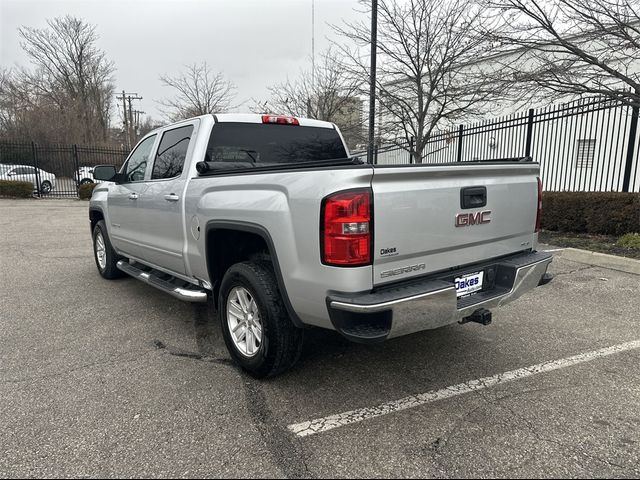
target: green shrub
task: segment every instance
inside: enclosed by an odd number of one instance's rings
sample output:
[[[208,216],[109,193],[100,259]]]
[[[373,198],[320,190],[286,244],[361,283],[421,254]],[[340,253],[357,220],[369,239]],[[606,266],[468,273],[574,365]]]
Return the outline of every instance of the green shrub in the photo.
[[[640,233],[628,233],[619,238],[617,245],[628,248],[640,250]]]
[[[80,186],[78,190],[79,198],[85,200],[87,200],[91,198],[93,190],[96,186],[98,184],[92,183],[89,183],[81,185]]]
[[[32,183],[28,182],[8,180],[0,180],[0,197],[25,198],[30,198],[33,196],[34,188]]]
[[[640,231],[640,193],[594,192],[545,192],[543,195],[542,228],[547,230],[569,232],[596,234],[622,235],[627,233]]]

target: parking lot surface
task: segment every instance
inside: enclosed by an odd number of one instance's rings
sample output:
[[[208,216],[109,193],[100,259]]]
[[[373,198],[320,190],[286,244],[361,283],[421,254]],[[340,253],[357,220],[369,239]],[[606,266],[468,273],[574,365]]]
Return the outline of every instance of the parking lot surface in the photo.
[[[352,344],[333,332],[308,329],[302,359],[293,371],[274,379],[259,382],[243,374],[230,361],[210,307],[185,304],[131,278],[108,282],[98,275],[92,255],[86,202],[57,200],[0,201],[0,477],[46,476],[295,477],[541,477],[639,477],[640,469],[640,277],[569,261],[558,251],[551,269],[555,281],[494,312],[493,325],[456,325],[368,346]],[[316,418],[331,422],[338,415],[353,411],[378,413],[303,437],[295,433]],[[387,405],[406,405],[397,411]],[[422,402],[402,404],[418,397]]]

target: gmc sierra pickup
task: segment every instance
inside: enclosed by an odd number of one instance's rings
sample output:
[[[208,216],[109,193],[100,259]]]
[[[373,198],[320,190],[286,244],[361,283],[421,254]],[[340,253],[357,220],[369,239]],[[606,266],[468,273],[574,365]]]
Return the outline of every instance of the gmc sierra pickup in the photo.
[[[551,255],[536,251],[541,205],[539,166],[528,158],[498,161],[388,166],[367,164],[350,155],[339,131],[333,123],[274,115],[226,114],[202,116],[155,130],[140,140],[120,170],[106,165],[94,168],[93,178],[105,181],[95,186],[89,211],[96,265],[101,275],[109,280],[126,273],[187,302],[213,302],[230,355],[255,377],[273,376],[291,367],[300,356],[305,325],[331,329],[356,342],[375,342],[457,322],[491,323],[491,309],[505,304],[546,281]]]

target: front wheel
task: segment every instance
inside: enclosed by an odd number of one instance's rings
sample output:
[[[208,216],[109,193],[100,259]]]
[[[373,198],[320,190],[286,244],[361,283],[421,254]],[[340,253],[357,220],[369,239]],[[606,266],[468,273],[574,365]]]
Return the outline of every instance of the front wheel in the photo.
[[[233,359],[244,369],[255,377],[260,378],[277,375],[291,368],[299,358],[302,348],[303,330],[294,326],[285,309],[270,262],[244,262],[233,265],[226,273],[221,284],[218,300],[218,313],[226,346]]]
[[[107,232],[106,225],[103,219],[95,224],[92,237],[93,243],[94,256],[98,270],[101,276],[106,279],[113,279],[123,277],[123,272],[118,269],[116,263],[123,258],[118,256],[111,244]]]

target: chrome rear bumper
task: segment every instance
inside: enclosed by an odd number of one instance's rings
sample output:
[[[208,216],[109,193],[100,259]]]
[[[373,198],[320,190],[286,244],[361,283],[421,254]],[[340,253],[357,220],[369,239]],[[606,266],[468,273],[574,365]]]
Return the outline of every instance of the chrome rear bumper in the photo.
[[[438,328],[461,320],[480,308],[491,309],[505,304],[516,299],[537,286],[552,260],[552,254],[535,252],[520,254],[486,263],[468,266],[460,271],[440,275],[419,280],[413,280],[374,291],[360,294],[331,294],[327,300],[331,319],[336,329],[352,340],[359,341],[378,341],[408,334],[423,330]],[[495,281],[490,288],[462,298],[457,298],[453,279],[458,274],[494,270]]]

